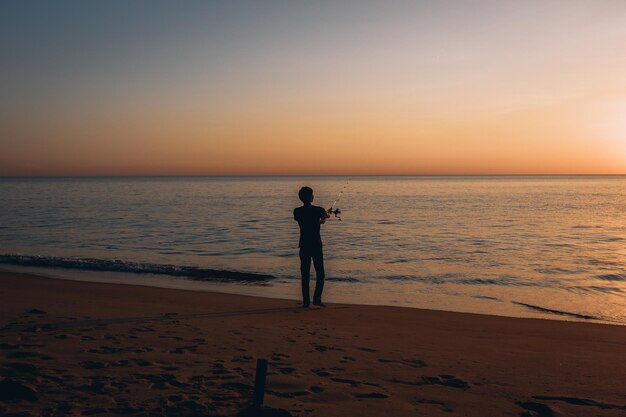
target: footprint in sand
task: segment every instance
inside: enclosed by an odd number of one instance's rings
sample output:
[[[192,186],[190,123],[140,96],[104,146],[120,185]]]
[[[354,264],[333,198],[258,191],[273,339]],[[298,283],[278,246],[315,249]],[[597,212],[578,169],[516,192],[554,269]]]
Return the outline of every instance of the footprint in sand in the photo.
[[[3,375],[5,372],[9,373],[22,374],[26,373],[27,374],[33,374],[38,372],[38,368],[32,364],[19,362],[10,362],[4,364],[5,370],[2,371]]]
[[[373,348],[367,347],[356,347],[357,350],[360,350],[366,352],[376,352],[377,350]]]
[[[80,362],[80,365],[85,369],[91,370],[98,369],[102,369],[106,367],[107,366],[105,363],[96,361],[83,361],[85,362]]]
[[[169,353],[179,354],[183,354],[187,352],[196,352],[198,346],[196,345],[192,345],[190,346],[177,347],[174,349],[169,351]]]
[[[373,383],[362,381],[358,381],[350,379],[341,378],[333,376],[334,374],[330,372],[323,368],[318,368],[311,371],[318,376],[324,378],[328,378],[332,381],[338,383],[348,384],[355,388],[359,387],[363,385],[369,386],[380,387],[380,384]],[[335,370],[344,370],[344,368],[332,368]]]
[[[129,406],[127,405],[118,405],[118,406],[111,408],[107,409],[107,413],[112,414],[127,415],[132,414],[136,414],[145,410],[141,408]]]
[[[188,388],[189,384],[181,382],[172,374],[162,373],[164,374],[140,374],[136,375],[136,379],[143,379],[148,381],[152,383],[151,388],[156,389],[166,389],[168,385],[178,388]]]
[[[123,351],[123,349],[110,346],[106,345],[108,346],[102,346],[101,345],[99,349],[92,349],[88,350],[88,353],[107,354],[114,354],[119,353]]]
[[[359,393],[361,394],[357,394],[353,395],[357,398],[374,399],[383,399],[388,398],[388,395],[381,393]]]
[[[307,391],[302,391],[282,392],[270,390],[265,391],[267,394],[281,398],[288,398],[290,399],[305,396],[311,395],[311,392]]]
[[[9,352],[4,356],[8,359],[31,358],[39,357],[42,355],[40,354],[35,352],[25,351],[16,351],[14,352]]]
[[[534,399],[564,402],[568,404],[579,406],[585,406],[596,407],[601,409],[626,410],[626,405],[620,405],[604,403],[589,399],[575,397],[555,396],[549,396],[539,395],[537,396],[533,396]]]
[[[218,385],[220,388],[224,389],[239,392],[237,393],[246,392],[244,393],[252,392],[253,388],[253,386],[248,384],[237,382],[229,382]]]
[[[380,387],[380,384],[361,381],[351,380],[352,379],[337,378],[331,377],[330,380],[334,382],[348,384],[356,388],[357,388],[363,385],[369,386]]]
[[[313,343],[314,349],[315,350],[319,352],[334,351],[338,351],[342,352],[346,351],[344,349],[333,346],[326,346],[318,344]]]
[[[441,407],[442,407],[442,411],[447,412],[452,412],[454,411],[451,407],[444,403],[440,401],[425,399],[418,399],[417,398],[416,403],[422,405],[437,405]]]
[[[331,377],[330,380],[338,383],[342,383],[351,385],[351,386],[356,388],[360,386],[361,384],[358,382],[354,380],[347,379],[341,378]]]
[[[148,326],[146,327],[142,327],[134,328],[130,331],[139,332],[155,332],[155,329],[152,327],[148,327]]]
[[[442,385],[448,387],[461,389],[465,389],[469,388],[469,384],[467,382],[460,379],[452,375],[439,375],[441,376],[429,377],[422,377],[415,381],[407,381],[395,379],[390,382],[394,383],[399,384],[419,386],[424,385]]]
[[[332,376],[332,373],[329,372],[324,369],[313,369],[312,372],[318,376],[321,377],[328,377]]]
[[[251,356],[243,355],[245,356],[239,356],[232,359],[231,362],[238,363],[247,363],[251,361],[252,361],[253,357]]]
[[[136,365],[143,367],[149,366],[153,366],[155,364],[151,362],[144,359],[138,358],[135,359],[132,359],[132,361],[134,361]]]
[[[99,407],[95,408],[89,408],[82,411],[81,414],[83,416],[104,415],[107,413],[107,409]]]
[[[517,404],[521,407],[527,411],[521,414],[521,417],[554,417],[555,415],[552,409],[548,406],[544,404],[536,402],[518,402]]]
[[[410,360],[394,360],[382,358],[379,358],[378,361],[382,363],[391,363],[404,365],[409,366],[415,368],[422,368],[427,367],[427,366],[426,362],[418,359]]]

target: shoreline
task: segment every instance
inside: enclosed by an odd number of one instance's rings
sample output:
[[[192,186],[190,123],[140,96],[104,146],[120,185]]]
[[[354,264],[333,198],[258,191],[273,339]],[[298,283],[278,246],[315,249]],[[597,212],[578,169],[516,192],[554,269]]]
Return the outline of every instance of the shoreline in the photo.
[[[300,309],[295,301],[228,294],[65,280],[0,271],[1,375],[34,391],[37,400],[0,401],[0,412],[42,413],[46,409],[62,414],[93,415],[129,414],[146,415],[233,415],[249,403],[256,358],[265,358],[270,361],[265,405],[282,409],[294,416],[408,415],[530,415],[582,415],[619,416],[626,410],[626,360],[626,328],[609,324],[493,316],[398,307],[333,304],[324,309]]]
[[[282,298],[269,295],[267,296],[245,293],[220,291],[220,289],[195,288],[191,285],[187,288],[182,288],[175,286],[158,286],[145,282],[115,282],[87,279],[71,278],[63,274],[56,275],[45,268],[16,266],[16,268],[5,268],[0,263],[0,278],[5,274],[14,274],[28,278],[46,279],[118,287],[132,287],[153,289],[169,291],[178,291],[208,294],[213,297],[226,296],[231,296],[282,302],[292,302],[294,306],[300,306],[301,302],[298,298]],[[626,323],[608,321],[591,318],[569,319],[559,319],[560,312],[552,313],[548,316],[534,317],[522,317],[462,311],[434,309],[418,307],[410,307],[401,305],[367,304],[336,302],[324,303],[327,304],[348,307],[371,307],[414,310],[433,313],[446,313],[519,320],[533,320],[552,321],[568,323],[581,323],[625,327]],[[108,274],[124,276],[133,274],[131,273],[108,271],[73,270],[74,275],[86,275],[101,272]],[[249,286],[260,285],[256,283],[234,283],[217,281],[207,283],[225,287],[242,285]],[[155,274],[142,274],[151,279]],[[189,280],[189,284],[195,284],[195,280]],[[172,279],[178,281],[180,276]],[[294,284],[299,283],[294,280]],[[312,284],[314,288],[314,279]]]
[[[198,280],[191,277],[166,275],[155,273],[138,273],[110,270],[72,269],[60,267],[51,267],[0,263],[0,272],[10,272],[30,274],[47,278],[84,282],[92,282],[117,285],[132,285],[155,288],[177,289],[191,291],[211,292],[283,300],[300,301],[299,280],[295,279],[287,284],[285,281],[264,281]],[[558,310],[547,307],[516,301],[504,301],[481,296],[476,298],[481,300],[471,300],[477,304],[472,305],[466,301],[467,305],[475,308],[459,308],[459,303],[447,304],[447,309],[436,308],[434,302],[429,305],[408,305],[403,303],[395,304],[387,303],[383,300],[369,300],[359,303],[346,301],[346,294],[350,294],[350,298],[362,299],[351,284],[338,281],[329,282],[335,290],[339,288],[339,295],[330,293],[329,302],[350,305],[384,306],[448,312],[453,312],[513,318],[531,318],[570,322],[597,323],[621,326],[626,326],[626,322],[591,316],[580,313]],[[269,290],[269,295],[257,295],[259,289]],[[507,308],[501,308],[504,304]]]

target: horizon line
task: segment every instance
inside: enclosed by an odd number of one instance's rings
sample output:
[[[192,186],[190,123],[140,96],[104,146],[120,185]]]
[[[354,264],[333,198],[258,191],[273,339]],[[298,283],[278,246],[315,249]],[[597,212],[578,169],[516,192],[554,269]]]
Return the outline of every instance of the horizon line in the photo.
[[[613,177],[626,176],[626,173],[609,173],[605,174],[599,173],[556,173],[526,174],[522,173],[504,174],[256,174],[204,175],[192,174],[188,175],[182,174],[169,175],[165,174],[128,175],[124,174],[98,175],[0,175],[0,179],[39,178],[165,178],[247,178],[270,177],[378,177],[589,177],[593,176],[602,177]]]

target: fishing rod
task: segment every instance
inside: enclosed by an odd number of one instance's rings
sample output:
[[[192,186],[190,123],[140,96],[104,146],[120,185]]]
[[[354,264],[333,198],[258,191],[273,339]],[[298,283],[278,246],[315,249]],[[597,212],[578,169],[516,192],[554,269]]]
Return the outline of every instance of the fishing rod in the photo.
[[[337,197],[334,201],[331,206],[328,210],[328,213],[333,214],[339,221],[343,220],[338,216],[341,214],[341,210],[338,208],[333,209],[341,197],[349,183],[349,180],[346,180],[346,183],[344,184]]]

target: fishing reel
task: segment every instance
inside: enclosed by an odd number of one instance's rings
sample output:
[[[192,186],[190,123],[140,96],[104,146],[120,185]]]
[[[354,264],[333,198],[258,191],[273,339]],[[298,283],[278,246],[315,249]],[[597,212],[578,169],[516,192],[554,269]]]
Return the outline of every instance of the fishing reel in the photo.
[[[341,210],[338,208],[334,209],[334,210],[332,208],[328,209],[328,211],[329,214],[333,214],[335,218],[337,218],[340,222],[341,220],[342,219],[338,216],[341,214]]]

